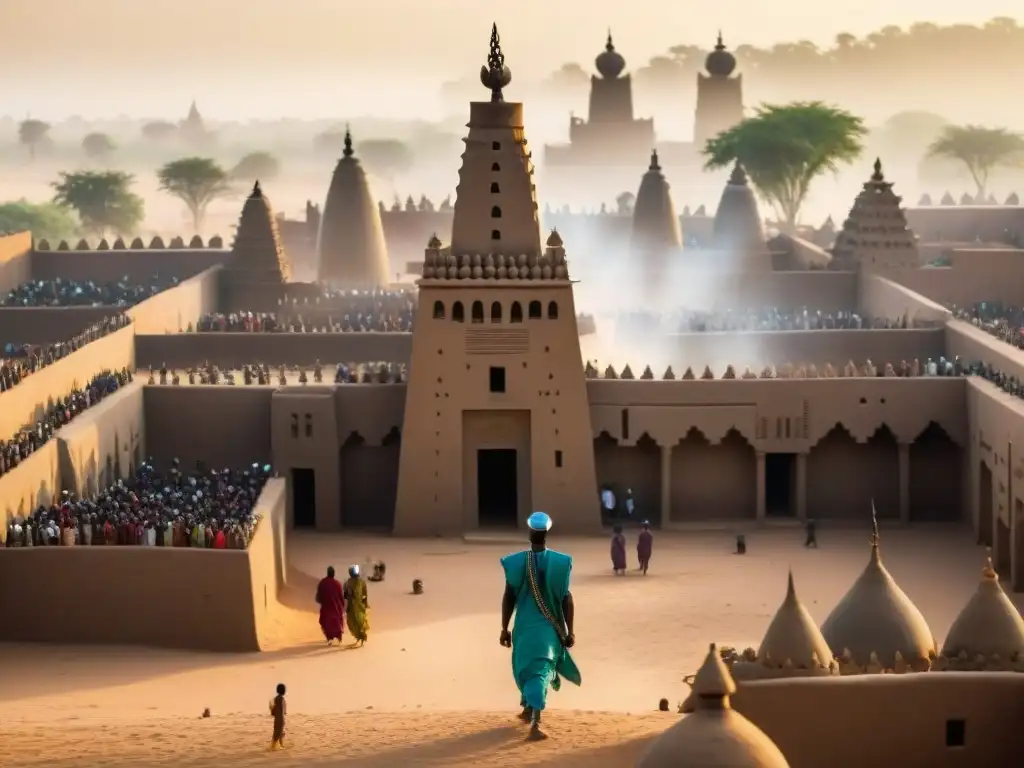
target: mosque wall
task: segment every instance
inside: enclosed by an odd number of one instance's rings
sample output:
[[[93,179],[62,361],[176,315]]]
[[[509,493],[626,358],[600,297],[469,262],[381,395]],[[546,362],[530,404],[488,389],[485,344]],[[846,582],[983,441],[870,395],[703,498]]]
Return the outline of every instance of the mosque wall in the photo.
[[[912,321],[941,324],[951,317],[952,313],[941,305],[921,294],[885,276],[862,269],[858,274],[859,298],[859,307],[862,314],[873,317],[894,318],[904,317]],[[889,360],[904,359],[905,356],[883,358]]]
[[[185,280],[175,287],[165,290],[127,310],[126,314],[133,319],[134,331],[139,334],[151,334],[178,333],[185,330],[190,323],[194,325],[203,314],[215,311],[217,307],[218,284],[220,267],[213,267]]]
[[[48,505],[60,493],[61,487],[60,455],[57,440],[51,440],[34,452],[16,468],[0,476],[0,522],[5,528],[11,518],[19,516],[23,517],[38,507]]]
[[[965,247],[952,250],[952,267],[930,267],[908,270],[885,270],[885,276],[898,283],[937,302],[968,306],[983,296],[986,300],[1020,305],[1024,303],[1024,286],[1019,279],[1021,263],[1024,259],[1024,251],[1011,248],[977,248]]]
[[[930,673],[787,679],[745,682],[731,699],[733,707],[752,721],[779,747],[792,768],[861,768],[868,765],[883,768],[926,766],[930,768],[961,768],[1017,764],[1024,751],[1024,731],[1019,726],[1020,703],[1024,695],[1024,676],[1016,673],[984,672],[938,672]],[[965,721],[965,744],[961,747],[946,747],[946,727],[950,720]]]
[[[48,405],[58,398],[66,395],[76,386],[84,385],[99,371],[106,369],[134,368],[134,329],[129,326],[91,342],[70,355],[32,374],[24,381],[0,395],[0,435],[12,435],[24,426],[40,419]]]
[[[261,517],[247,551],[255,636],[260,650],[267,650],[267,636],[273,631],[273,618],[279,607],[280,594],[287,581],[286,481],[282,478],[272,478],[267,481],[254,508],[254,514]],[[240,627],[235,631],[241,636],[247,636],[249,627]]]
[[[813,269],[825,269],[831,261],[831,254],[817,244],[803,238],[787,233],[780,233],[778,239],[783,243],[788,255],[783,261],[786,265],[785,269],[790,270]],[[776,269],[780,268],[776,262]]]
[[[947,357],[959,357],[964,361],[970,363],[981,361],[994,366],[1004,373],[1024,379],[1024,351],[1017,348],[974,327],[970,323],[959,320],[950,320],[945,327],[945,345]]]
[[[21,344],[45,344],[68,340],[89,326],[105,318],[119,313],[120,309],[112,307],[0,307],[0,344],[12,343]]]
[[[194,467],[199,461],[210,467],[244,467],[254,463],[272,463],[271,438],[271,400],[274,389],[268,386],[230,387],[215,385],[163,386],[144,386],[143,395],[144,421],[146,429],[146,456],[152,456],[158,466],[167,466],[175,458],[179,458],[184,467]]]
[[[987,242],[1005,242],[1008,234],[1024,234],[1024,206],[923,206],[906,208],[905,212],[909,227],[924,241],[973,242],[979,238]]]
[[[99,283],[116,281],[125,277],[134,282],[144,283],[154,276],[188,278],[226,261],[230,252],[222,249],[167,249],[157,248],[122,250],[45,250],[36,248],[31,257],[31,278],[39,280],[57,279],[84,281]]]
[[[0,293],[6,293],[21,284],[28,281],[32,274],[32,235],[28,231],[0,236]]]
[[[200,333],[140,335],[136,337],[137,364],[141,368],[152,367],[158,369],[165,364],[170,368],[182,369],[208,361],[222,368],[239,368],[243,365],[257,363],[311,366],[318,360],[323,363],[325,380],[332,382],[336,363],[377,362],[408,363],[411,357],[412,335],[408,333],[349,332],[345,333]]]
[[[85,497],[92,497],[118,480],[132,477],[137,466],[143,462],[146,443],[144,424],[144,384],[135,381],[82,414],[58,432],[57,439],[59,450],[61,489]]]

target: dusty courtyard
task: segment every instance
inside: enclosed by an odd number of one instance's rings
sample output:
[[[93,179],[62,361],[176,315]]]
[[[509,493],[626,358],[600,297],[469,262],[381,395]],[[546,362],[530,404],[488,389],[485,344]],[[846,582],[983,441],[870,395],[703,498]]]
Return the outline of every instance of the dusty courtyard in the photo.
[[[868,521],[862,530],[820,531],[820,550],[802,549],[802,531],[795,528],[747,531],[748,555],[731,555],[733,531],[657,533],[651,575],[613,578],[605,539],[552,539],[552,547],[574,554],[573,590],[577,608],[577,658],[585,682],[551,695],[548,722],[553,738],[542,745],[525,745],[511,717],[518,702],[507,650],[498,645],[502,583],[498,557],[520,546],[514,534],[471,540],[409,540],[342,535],[294,535],[289,542],[293,571],[286,603],[276,614],[272,650],[261,654],[233,656],[136,649],[54,646],[0,646],[0,717],[4,766],[152,766],[335,765],[614,766],[631,765],[649,736],[669,725],[676,716],[653,713],[661,696],[675,704],[686,695],[682,677],[694,671],[711,640],[727,645],[756,645],[784,594],[787,569],[792,566],[799,595],[820,623],[868,561]],[[966,528],[882,529],[882,556],[893,576],[924,613],[940,644],[953,619],[977,586],[984,555]],[[313,587],[329,564],[340,570],[371,558],[387,562],[387,581],[371,585],[371,640],[362,649],[324,648],[314,612]],[[271,724],[266,706],[278,682],[287,683],[291,747],[283,753],[265,754]],[[425,594],[413,597],[410,587],[415,577],[424,580]],[[635,533],[629,533],[631,559],[635,560]],[[117,599],[116,583],[102,599]],[[211,719],[198,717],[208,706]]]

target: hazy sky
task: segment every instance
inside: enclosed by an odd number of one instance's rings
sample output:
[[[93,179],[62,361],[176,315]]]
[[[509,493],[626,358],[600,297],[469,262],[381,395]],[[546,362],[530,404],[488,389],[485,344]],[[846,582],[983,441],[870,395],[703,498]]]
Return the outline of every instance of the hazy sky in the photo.
[[[225,0],[0,0],[0,27],[7,33],[0,54],[0,113],[56,118],[73,111],[87,116],[140,115],[178,115],[194,96],[210,117],[269,117],[279,114],[331,117],[357,111],[409,112],[397,102],[386,109],[380,100],[401,90],[421,109],[434,102],[440,81],[475,72],[484,60],[490,23],[497,20],[512,72],[537,78],[566,61],[592,62],[610,25],[619,49],[634,67],[677,43],[710,43],[721,26],[729,44],[769,44],[781,40],[807,39],[827,46],[840,31],[860,35],[889,24],[906,26],[914,22],[979,23],[996,16],[1022,16],[1021,0],[974,0],[970,3],[903,0],[898,3],[857,0],[724,0],[700,5],[669,0],[522,0],[504,5],[473,0]],[[366,82],[374,84],[372,99],[366,92]]]

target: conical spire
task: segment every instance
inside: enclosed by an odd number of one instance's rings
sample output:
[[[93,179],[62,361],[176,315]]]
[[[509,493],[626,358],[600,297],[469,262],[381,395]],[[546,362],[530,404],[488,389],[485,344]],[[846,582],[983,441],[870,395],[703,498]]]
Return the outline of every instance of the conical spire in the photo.
[[[871,181],[877,183],[883,183],[885,180],[882,170],[882,164],[880,158],[876,158],[873,168],[873,173],[871,177]]]
[[[663,282],[666,262],[682,248],[682,232],[671,195],[670,186],[663,174],[656,149],[652,150],[649,168],[642,178],[634,203],[632,226],[631,250],[633,257],[643,263],[638,265],[653,281]]]
[[[916,237],[908,225],[905,213],[901,207],[901,198],[893,192],[893,183],[885,179],[880,158],[876,158],[871,175],[856,198],[847,218],[837,236],[832,250],[835,268],[852,269],[862,264],[878,267],[918,267],[919,259]]]
[[[945,656],[954,657],[964,651],[970,659],[980,655],[989,658],[996,656],[1005,661],[1024,658],[1024,620],[1003,590],[991,559],[991,550],[987,549],[986,564],[982,570],[980,582],[974,594],[960,612],[950,629],[942,650]]]
[[[698,697],[698,701],[711,708],[729,707],[728,697],[736,692],[735,682],[723,661],[715,643],[711,643],[705,660],[695,676],[693,684],[693,692]]]
[[[364,169],[354,154],[351,129],[346,125],[343,155],[337,163],[328,192],[321,220],[318,245],[319,279],[340,287],[363,290],[387,286],[389,273],[387,250],[378,206],[373,201]]]
[[[291,274],[290,262],[282,246],[276,219],[270,204],[257,180],[250,195],[244,203],[228,267],[234,278],[252,282],[284,283],[289,281]]]
[[[832,654],[820,631],[807,610],[797,597],[792,570],[788,574],[787,590],[784,600],[776,613],[765,634],[758,652],[759,659],[781,665],[789,661],[796,667],[810,669],[827,666],[831,660]]]
[[[661,171],[657,150],[653,148],[651,156],[649,167],[649,171]]]
[[[728,182],[725,186],[716,212],[713,228],[715,248],[721,250],[730,252],[735,256],[740,257],[766,251],[767,247],[754,190],[749,186],[745,170],[737,158]]]
[[[881,561],[877,519],[872,501],[872,520],[871,553],[868,565],[822,625],[822,634],[835,657],[843,657],[847,650],[856,664],[866,666],[874,653],[885,669],[894,669],[898,652],[908,664],[921,668],[935,651],[934,638],[922,614],[895,582]]]

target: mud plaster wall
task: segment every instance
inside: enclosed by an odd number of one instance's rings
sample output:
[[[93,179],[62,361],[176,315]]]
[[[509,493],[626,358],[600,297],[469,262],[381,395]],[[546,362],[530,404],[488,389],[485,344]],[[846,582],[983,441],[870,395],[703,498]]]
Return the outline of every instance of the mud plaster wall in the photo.
[[[941,323],[948,319],[952,313],[940,305],[929,299],[884,276],[863,270],[858,273],[859,281],[859,306],[862,314],[871,317],[898,318],[904,317],[922,322]]]
[[[100,282],[112,282],[126,277],[134,282],[146,282],[155,275],[185,279],[196,275],[226,261],[230,252],[218,249],[146,249],[138,250],[34,251],[31,256],[31,278],[39,280],[56,279]]]
[[[0,293],[4,294],[30,279],[32,266],[32,243],[31,232],[22,232],[10,235],[0,236]]]
[[[970,243],[978,239],[989,242],[1003,242],[1008,233],[1024,233],[1024,206],[933,206],[911,207],[905,209],[908,225],[923,241],[954,241]]]
[[[966,247],[952,251],[952,266],[936,268],[931,267],[911,270],[886,270],[883,274],[894,281],[937,302],[967,306],[978,300],[999,301],[1014,304],[1024,304],[1024,284],[1019,278],[1024,265],[1024,251],[1013,249],[978,249]]]
[[[95,374],[105,369],[134,368],[134,332],[132,327],[127,327],[107,336],[93,341],[70,355],[30,375],[16,386],[0,395],[0,435],[10,436],[26,425],[34,423],[41,417],[51,402],[70,393],[73,388],[87,384]]]
[[[247,333],[197,333],[154,335],[139,335],[136,340],[137,365],[141,368],[159,368],[165,364],[170,368],[182,369],[200,365],[207,361],[222,368],[237,368],[258,362],[270,365],[282,364],[312,366],[318,359],[323,363],[325,380],[333,381],[336,363],[379,362],[409,363],[413,335],[405,333],[352,333],[294,333],[269,334]]]
[[[177,286],[162,292],[140,303],[128,310],[126,314],[132,318],[135,334],[154,334],[177,333],[185,330],[190,323],[195,324],[201,315],[216,311],[219,274],[219,267],[214,267],[184,281]]]
[[[286,481],[281,478],[272,478],[266,483],[254,511],[263,516],[247,552],[256,638],[260,649],[265,649],[267,636],[272,631],[273,619],[279,607],[280,592],[286,584],[287,575],[286,516]]]
[[[108,316],[119,314],[122,310],[112,307],[0,307],[0,344],[12,343],[17,344],[43,344],[68,340],[89,326]]]
[[[57,440],[51,440],[30,456],[15,469],[0,476],[0,521],[5,529],[11,518],[16,516],[23,517],[38,507],[49,505],[61,490],[60,462]]]
[[[743,684],[732,700],[734,708],[754,722],[778,745],[792,768],[841,768],[927,766],[931,768],[962,768],[1016,764],[1024,750],[1024,731],[1019,726],[1020,703],[1024,695],[1024,676],[1013,673],[932,673],[760,681]],[[966,720],[966,745],[961,748],[947,748],[945,741],[946,720]],[[808,738],[808,734],[828,734],[827,738]]]
[[[983,362],[994,366],[1004,373],[1024,380],[1024,351],[1019,349],[976,328],[970,323],[958,320],[952,320],[947,323],[945,334],[946,338],[945,345],[948,358],[959,357],[967,363]]]

